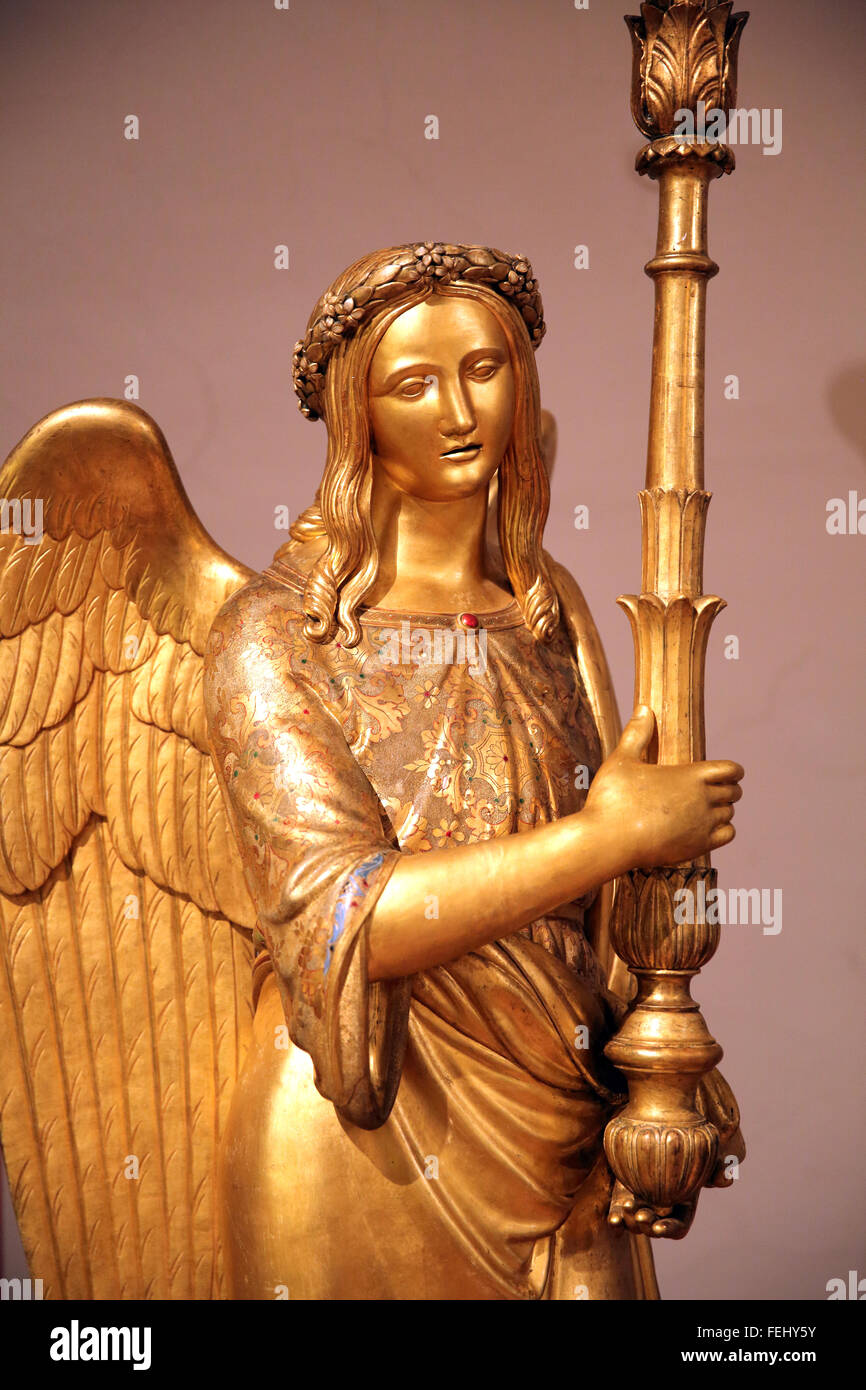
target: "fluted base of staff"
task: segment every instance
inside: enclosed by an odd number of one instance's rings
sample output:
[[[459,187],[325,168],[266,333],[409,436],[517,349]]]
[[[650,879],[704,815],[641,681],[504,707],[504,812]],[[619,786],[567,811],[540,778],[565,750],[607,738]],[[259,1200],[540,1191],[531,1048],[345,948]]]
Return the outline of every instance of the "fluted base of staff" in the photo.
[[[718,1133],[697,1106],[696,1095],[701,1078],[721,1061],[722,1049],[713,1038],[690,991],[692,977],[712,956],[718,944],[719,927],[706,921],[705,903],[716,884],[716,872],[708,866],[691,866],[632,872],[620,881],[612,922],[613,945],[637,979],[638,992],[623,1026],[605,1049],[607,1058],[628,1078],[629,1103],[607,1126],[604,1138],[605,1152],[614,1175],[640,1201],[663,1215],[695,1194],[712,1175],[718,1156]]]
[[[718,1133],[710,1122],[700,1118],[677,1125],[650,1121],[629,1112],[637,1105],[634,1100],[625,1112],[609,1123],[604,1135],[604,1146],[609,1165],[618,1179],[641,1203],[649,1206],[661,1217],[668,1216],[676,1205],[685,1202],[707,1182],[716,1166],[719,1143]]]

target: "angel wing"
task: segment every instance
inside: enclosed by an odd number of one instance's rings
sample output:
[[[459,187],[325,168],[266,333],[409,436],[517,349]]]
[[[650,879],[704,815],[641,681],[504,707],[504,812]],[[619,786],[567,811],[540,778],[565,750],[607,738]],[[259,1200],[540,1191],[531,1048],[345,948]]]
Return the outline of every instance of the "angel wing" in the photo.
[[[253,909],[208,750],[202,695],[202,660],[209,628],[223,601],[253,574],[215,545],[193,511],[161,432],[145,412],[126,402],[93,399],[61,408],[37,424],[11,454],[0,475],[0,807],[0,1136],[30,1271],[54,1298],[212,1298],[220,1295],[220,1259],[214,1171],[219,1139],[250,1031]]]

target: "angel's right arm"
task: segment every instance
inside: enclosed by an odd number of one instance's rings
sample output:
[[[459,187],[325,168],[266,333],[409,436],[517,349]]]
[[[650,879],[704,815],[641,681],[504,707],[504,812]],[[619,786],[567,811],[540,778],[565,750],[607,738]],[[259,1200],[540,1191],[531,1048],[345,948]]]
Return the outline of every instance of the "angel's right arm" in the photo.
[[[511,933],[605,883],[627,867],[623,834],[616,834],[608,821],[579,811],[546,825],[468,845],[401,856],[371,914],[368,927],[368,968],[371,979],[388,979],[411,974],[443,964]],[[428,913],[431,899],[435,902],[436,914]]]
[[[740,791],[718,783],[743,772],[734,763],[657,767],[642,761],[655,729],[651,710],[636,715],[593,781],[585,808],[550,824],[469,845],[406,854],[384,838],[376,796],[348,748],[341,729],[305,680],[297,678],[291,639],[266,624],[268,652],[254,626],[215,624],[215,641],[228,643],[235,656],[209,657],[208,714],[218,771],[233,809],[252,891],[271,930],[292,920],[296,930],[275,936],[272,951],[278,964],[300,933],[329,933],[340,893],[360,865],[366,868],[353,904],[369,984],[402,980],[496,941],[634,867],[681,862],[732,839],[731,804]],[[322,950],[321,940],[300,952],[304,961]],[[284,976],[297,973],[287,956]]]
[[[733,804],[741,795],[737,782],[744,772],[738,764],[724,760],[662,767],[644,762],[656,726],[651,709],[638,706],[619,743],[594,778],[584,808],[548,825],[466,846],[401,859],[369,919],[369,969],[371,978],[386,979],[436,966],[504,936],[632,868],[682,863],[731,841]],[[419,908],[433,894],[437,899],[438,918],[429,919]]]
[[[339,895],[361,868],[350,912],[362,937],[367,983],[402,980],[508,935],[546,913],[585,894],[629,866],[628,836],[608,818],[578,812],[546,825],[472,844],[407,853],[385,838],[377,797],[347,745],[340,725],[322,703],[299,658],[307,651],[296,624],[262,595],[233,599],[213,627],[206,665],[205,691],[209,733],[217,773],[230,809],[248,881],[271,953],[297,1008],[308,997],[325,1010],[327,972],[317,977],[346,926]]]

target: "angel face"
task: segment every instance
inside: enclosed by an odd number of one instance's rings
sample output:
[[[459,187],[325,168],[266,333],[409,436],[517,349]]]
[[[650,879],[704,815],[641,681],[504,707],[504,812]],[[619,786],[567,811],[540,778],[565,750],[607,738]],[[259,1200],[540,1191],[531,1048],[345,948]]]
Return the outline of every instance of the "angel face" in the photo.
[[[515,395],[514,375],[508,340],[496,316],[481,301],[466,295],[436,294],[403,312],[386,330],[371,362],[368,380],[370,418],[375,462],[397,488],[413,496],[434,502],[461,499],[485,488],[500,465],[512,436]]]

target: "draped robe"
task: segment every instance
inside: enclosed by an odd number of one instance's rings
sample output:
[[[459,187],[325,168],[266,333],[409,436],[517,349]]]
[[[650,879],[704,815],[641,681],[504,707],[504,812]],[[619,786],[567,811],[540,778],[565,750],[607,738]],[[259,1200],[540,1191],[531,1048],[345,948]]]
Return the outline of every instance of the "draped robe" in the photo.
[[[469,643],[456,615],[362,610],[359,646],[313,642],[303,634],[302,575],[280,559],[232,597],[213,626],[206,663],[205,696],[213,754],[260,922],[254,1047],[236,1090],[221,1166],[231,1279],[235,1297],[524,1299],[653,1297],[653,1280],[631,1237],[605,1223],[612,1179],[601,1148],[604,1125],[624,1098],[622,1078],[602,1055],[621,1011],[583,929],[591,894],[531,923],[457,960],[402,980],[371,982],[367,974],[367,922],[401,855],[458,850],[475,841],[522,833],[580,809],[601,758],[600,741],[572,638],[563,620],[550,643],[535,641],[516,601],[480,619]],[[418,905],[419,921],[438,910],[429,894]]]

